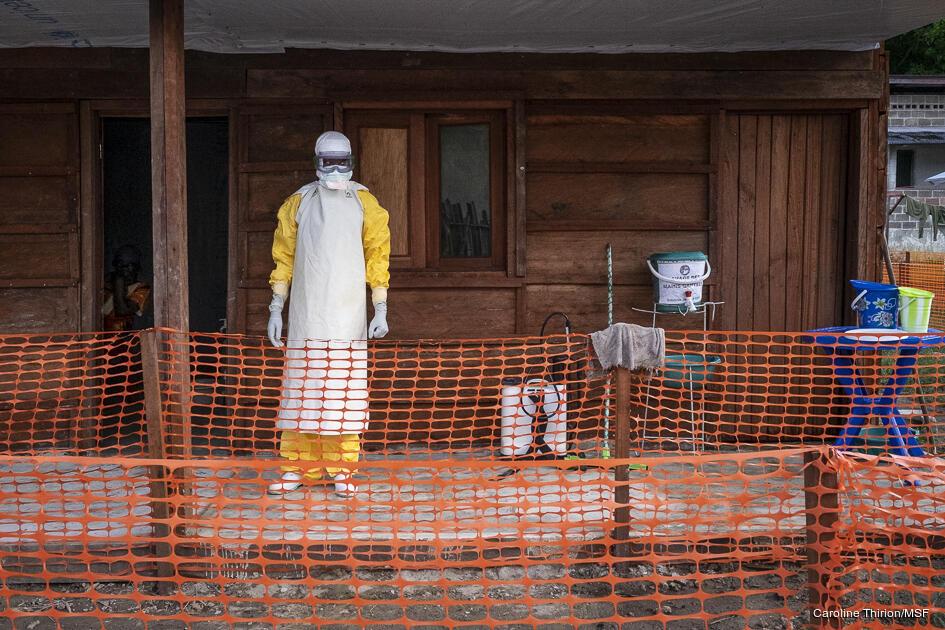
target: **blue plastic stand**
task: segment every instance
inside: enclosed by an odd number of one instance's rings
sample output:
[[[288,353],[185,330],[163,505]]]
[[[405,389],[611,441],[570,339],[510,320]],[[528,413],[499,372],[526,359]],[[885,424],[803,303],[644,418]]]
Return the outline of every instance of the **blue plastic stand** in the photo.
[[[940,331],[932,329],[927,333],[908,333],[891,329],[888,334],[870,333],[867,337],[843,334],[859,327],[846,326],[817,329],[816,343],[832,352],[834,371],[837,382],[846,389],[852,398],[853,404],[849,420],[834,443],[835,447],[846,448],[855,445],[862,429],[871,417],[879,417],[886,428],[891,453],[902,456],[924,457],[926,453],[909,429],[908,425],[897,406],[897,401],[909,380],[916,372],[919,351],[926,347],[945,344],[945,338]],[[871,396],[866,387],[855,363],[857,353],[884,351],[895,357],[894,375],[876,396]],[[885,338],[891,336],[896,339]]]

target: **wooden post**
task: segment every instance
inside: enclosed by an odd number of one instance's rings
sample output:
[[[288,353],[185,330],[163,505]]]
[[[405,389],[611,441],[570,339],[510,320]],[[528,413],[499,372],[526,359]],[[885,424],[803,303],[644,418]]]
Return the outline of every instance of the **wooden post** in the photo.
[[[839,519],[838,475],[829,469],[830,462],[825,452],[812,450],[804,453],[804,479],[807,531],[807,555],[810,620],[815,623],[814,609],[825,610],[828,604],[827,589],[828,572],[824,570],[824,564],[830,558],[825,549],[835,538],[836,525]]]
[[[173,343],[169,383],[172,389],[174,417],[164,417],[163,427],[173,434],[163,436],[175,444],[181,441],[181,451],[175,455],[190,456],[189,408],[190,386],[188,339],[189,321],[186,174],[186,145],[185,140],[186,118],[184,72],[184,17],[183,0],[150,0],[150,81],[153,247],[155,326],[180,332],[167,337]]]
[[[184,337],[189,328],[186,168],[186,115],[184,69],[184,17],[183,0],[150,0],[150,86],[152,193],[152,224],[155,325],[160,328],[172,328]],[[179,408],[184,457],[188,455],[190,444],[186,428],[189,424],[189,356],[185,353],[177,356],[169,363],[171,373],[169,383]],[[160,442],[163,456],[166,439],[165,430],[169,423],[162,412],[156,411],[148,416],[149,445]],[[173,576],[174,568],[170,562],[171,544],[155,542],[157,577]],[[146,361],[155,371],[158,367],[156,337],[150,334],[154,358]],[[167,521],[156,523],[155,539],[169,529]],[[167,518],[169,512],[165,501],[164,508],[155,511],[155,519]],[[160,467],[159,474],[166,475],[164,467]]]
[[[615,425],[615,446],[614,451],[616,459],[628,459],[630,455],[630,417],[631,373],[627,368],[619,367],[615,369],[616,384]]]
[[[157,331],[151,329],[140,332],[141,357],[147,432],[147,458],[161,460],[166,458],[167,454],[164,431],[163,406],[161,394],[160,372]],[[149,467],[151,504],[152,524],[152,535],[151,552],[155,560],[154,571],[156,577],[172,577],[175,573],[174,568],[169,559],[172,551],[170,543],[159,541],[172,533],[169,518],[172,513],[167,499],[170,495],[168,479],[169,469],[162,465],[156,464]],[[171,583],[163,581],[158,581],[158,593],[167,595],[173,591]]]
[[[157,345],[157,331],[151,329],[141,331],[140,336],[142,371],[144,386],[144,402],[148,432],[147,439],[147,454],[150,459],[165,459],[167,455],[163,429],[163,413],[161,395],[159,361]]]
[[[184,331],[189,329],[188,288],[186,175],[184,57],[183,37],[184,29],[183,0],[150,0],[150,90],[154,295],[155,326]]]
[[[615,390],[615,406],[614,457],[623,463],[617,466],[615,472],[615,500],[618,505],[629,506],[629,466],[624,462],[630,457],[630,417],[631,373],[627,368],[619,367],[614,370],[616,383]],[[623,542],[615,546],[615,557],[629,557],[629,528],[626,524],[630,521],[629,507],[618,507],[615,511],[615,521],[619,524],[615,529],[614,538]]]

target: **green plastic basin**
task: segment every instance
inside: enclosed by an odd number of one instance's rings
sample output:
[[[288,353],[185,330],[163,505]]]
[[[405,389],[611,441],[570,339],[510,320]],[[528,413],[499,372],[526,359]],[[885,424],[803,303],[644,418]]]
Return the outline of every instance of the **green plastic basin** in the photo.
[[[696,389],[701,387],[703,382],[722,362],[722,357],[715,355],[709,355],[694,353],[686,353],[684,354],[667,354],[662,374],[663,378],[663,384],[668,387],[675,388]]]

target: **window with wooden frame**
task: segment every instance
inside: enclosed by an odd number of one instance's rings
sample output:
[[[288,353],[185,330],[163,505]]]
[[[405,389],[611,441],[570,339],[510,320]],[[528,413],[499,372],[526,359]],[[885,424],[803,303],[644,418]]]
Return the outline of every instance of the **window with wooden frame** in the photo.
[[[423,271],[506,271],[507,181],[507,150],[506,109],[460,110],[422,109],[388,110],[349,109],[345,112],[344,130],[351,140],[355,157],[355,179],[367,186],[389,212],[392,237],[391,265],[395,268]]]

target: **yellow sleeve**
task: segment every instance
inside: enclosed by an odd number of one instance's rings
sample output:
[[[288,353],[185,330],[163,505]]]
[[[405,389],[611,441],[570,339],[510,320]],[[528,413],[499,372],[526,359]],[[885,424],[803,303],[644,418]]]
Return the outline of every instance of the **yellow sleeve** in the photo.
[[[282,205],[278,210],[277,219],[278,223],[274,235],[272,249],[272,257],[275,264],[275,268],[270,275],[269,283],[274,293],[284,296],[287,296],[292,276],[296,243],[297,228],[296,217],[301,200],[301,194],[292,194]]]
[[[371,193],[365,190],[358,190],[358,195],[364,210],[364,216],[362,230],[362,236],[366,270],[366,280],[372,291],[372,302],[376,303],[386,301],[386,295],[389,284],[389,262],[391,247],[390,241],[389,218],[388,213]]]

